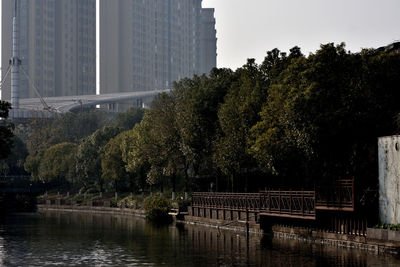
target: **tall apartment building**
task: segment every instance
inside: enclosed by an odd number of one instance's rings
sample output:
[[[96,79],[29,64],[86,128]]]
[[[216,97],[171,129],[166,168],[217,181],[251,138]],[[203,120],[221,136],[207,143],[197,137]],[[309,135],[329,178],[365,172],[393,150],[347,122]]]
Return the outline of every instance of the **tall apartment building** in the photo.
[[[217,48],[216,44],[217,44],[215,24],[214,9],[210,8],[204,8],[201,10],[200,41],[200,73],[207,73],[214,67],[216,67],[216,54]]]
[[[100,0],[100,93],[106,93],[123,92],[172,88],[172,82],[185,77],[191,77],[195,74],[208,74],[212,67],[216,67],[216,37],[214,13],[214,9],[205,9],[201,8],[202,0]]]
[[[19,53],[23,70],[20,76],[20,98],[26,98],[37,97],[31,84],[35,85],[41,96],[62,96],[92,94],[96,93],[96,0],[18,0],[17,5],[19,32]],[[12,31],[12,19],[14,12],[14,0],[2,0],[2,63],[2,76],[4,76],[11,57],[12,43],[11,37]],[[8,78],[2,88],[2,99],[10,100],[10,79]],[[31,80],[30,83],[23,72],[27,73]]]

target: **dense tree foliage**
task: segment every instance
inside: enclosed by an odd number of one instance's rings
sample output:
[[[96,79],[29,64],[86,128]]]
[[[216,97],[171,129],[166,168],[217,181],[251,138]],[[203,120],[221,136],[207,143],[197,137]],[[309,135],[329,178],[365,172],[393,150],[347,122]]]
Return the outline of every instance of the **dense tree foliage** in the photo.
[[[24,168],[25,159],[27,158],[28,154],[28,152],[25,143],[17,136],[13,136],[12,141],[12,146],[10,155],[5,159],[4,160],[0,160],[0,171],[2,175],[6,175],[10,174],[15,175],[26,175]]]
[[[400,95],[400,55],[397,51],[375,50],[364,50],[359,53],[351,53],[345,49],[345,45],[326,44],[313,54],[305,56],[298,47],[292,48],[288,54],[275,49],[269,51],[261,65],[251,59],[243,66],[235,71],[227,69],[213,69],[209,76],[197,76],[177,82],[170,93],[157,96],[148,111],[133,109],[124,114],[116,115],[115,120],[107,128],[101,119],[92,127],[88,121],[88,129],[75,129],[81,125],[73,119],[75,115],[70,115],[59,122],[62,126],[52,123],[44,127],[34,126],[38,131],[30,135],[29,155],[24,167],[37,179],[47,177],[42,159],[51,162],[46,155],[51,146],[62,141],[76,143],[75,170],[75,180],[64,178],[86,190],[132,191],[155,190],[188,191],[192,190],[257,191],[265,187],[312,187],[317,184],[343,178],[354,178],[358,183],[371,186],[376,185],[377,169],[377,137],[396,133],[400,107],[396,102]]]
[[[247,139],[250,129],[259,119],[259,113],[264,102],[266,101],[268,89],[267,84],[267,78],[252,58],[246,65],[236,71],[237,79],[232,85],[218,111],[218,118],[220,131],[216,138],[216,143],[214,157],[214,161],[216,165],[226,176],[230,177],[230,182],[232,191],[237,191],[240,186],[246,191],[248,186],[247,179],[247,175],[256,165],[254,158],[249,155],[248,150]],[[245,182],[244,186],[239,184],[239,178]]]
[[[72,143],[64,142],[53,146],[47,149],[44,153],[39,166],[40,180],[47,183],[52,182],[59,186],[64,184],[68,182],[72,184],[76,182],[75,163],[75,156],[77,149],[77,145]]]
[[[89,189],[93,184],[97,190],[103,191],[104,181],[102,177],[101,160],[101,154],[103,154],[105,145],[113,138],[120,133],[120,129],[112,127],[107,126],[103,128],[98,130],[88,137],[83,139],[79,145],[77,149],[76,156],[76,173],[78,181],[82,184],[85,189]]]
[[[114,120],[111,125],[114,127],[122,128],[120,129],[124,130],[129,130],[133,128],[137,123],[141,122],[142,119],[144,115],[144,109],[134,107],[129,109],[125,112],[117,113]]]
[[[85,111],[77,113],[70,113],[51,119],[34,119],[28,123],[19,124],[16,128],[16,133],[28,145],[29,155],[26,157],[21,156],[20,164],[23,164],[26,171],[31,174],[33,180],[45,182],[57,187],[62,187],[65,189],[71,189],[98,190],[103,187],[101,160],[105,146],[111,138],[122,131],[122,129],[133,127],[134,124],[140,121],[143,115],[143,109],[133,108],[126,112],[115,115],[111,113],[107,113],[100,111]],[[10,156],[7,161],[13,160],[14,156]],[[20,155],[24,150],[19,148]],[[52,166],[56,163],[61,166]]]
[[[125,166],[125,162],[123,161],[122,146],[130,131],[124,131],[113,138],[105,145],[101,156],[101,160],[102,178],[107,188],[114,188],[115,191],[121,191],[129,189],[133,192],[134,186],[133,182],[129,178],[129,174],[126,170]]]
[[[8,118],[9,109],[11,109],[11,107],[10,103],[0,100],[0,160],[3,159],[7,158],[11,151],[12,146],[13,142],[13,134],[12,129],[13,131],[13,124],[9,123],[6,119]]]
[[[343,178],[353,178],[372,181],[377,177],[377,166],[376,140],[378,136],[394,134],[397,130],[394,119],[400,108],[394,101],[400,93],[398,89],[400,78],[396,73],[400,67],[400,58],[398,53],[378,53],[374,51],[364,51],[355,55],[346,51],[343,44],[336,46],[328,44],[321,46],[321,49],[307,58],[299,57],[293,60],[281,73],[281,77],[271,84],[269,97],[261,113],[261,120],[253,127],[251,138],[251,153],[257,158],[264,168],[272,171],[284,179],[304,184]]]

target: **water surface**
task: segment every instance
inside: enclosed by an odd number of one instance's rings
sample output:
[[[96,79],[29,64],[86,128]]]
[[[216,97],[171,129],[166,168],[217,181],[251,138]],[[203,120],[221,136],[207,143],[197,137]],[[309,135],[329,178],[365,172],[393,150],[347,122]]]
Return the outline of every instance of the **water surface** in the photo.
[[[32,214],[21,214],[4,217],[0,221],[0,266],[286,266],[400,266],[400,261],[397,257],[371,254],[361,250],[340,248],[302,243],[298,241],[282,240],[271,240],[255,235],[247,239],[245,235],[227,231],[219,231],[213,228],[189,225],[174,225],[159,227],[149,224],[143,218],[109,215],[98,215],[73,212],[44,212]]]

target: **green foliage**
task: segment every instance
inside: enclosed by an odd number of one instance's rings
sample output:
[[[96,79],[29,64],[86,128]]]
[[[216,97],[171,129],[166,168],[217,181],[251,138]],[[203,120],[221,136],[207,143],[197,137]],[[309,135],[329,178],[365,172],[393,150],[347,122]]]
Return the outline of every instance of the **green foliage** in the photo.
[[[67,181],[73,184],[76,182],[75,163],[75,156],[77,148],[76,144],[64,142],[51,147],[45,151],[39,165],[39,176],[43,182],[50,182],[53,180],[57,180],[58,184],[64,183]]]
[[[387,229],[396,231],[400,231],[400,224],[378,224],[374,226],[374,228],[383,229]]]
[[[76,113],[69,112],[53,119],[34,119],[24,127],[22,126],[18,127],[20,136],[25,138],[29,153],[33,154],[40,150],[44,150],[56,144],[64,142],[78,143],[80,139],[87,137],[96,131],[111,123],[112,118],[110,114],[99,111],[84,111]]]
[[[376,166],[376,136],[395,134],[395,126],[393,118],[398,113],[398,105],[388,98],[396,99],[399,95],[398,86],[400,78],[394,74],[399,68],[400,56],[394,53],[364,52],[355,55],[346,51],[343,44],[336,46],[328,44],[321,46],[320,50],[306,58],[302,56],[292,59],[290,63],[270,85],[269,96],[261,112],[261,120],[252,128],[249,140],[251,147],[249,151],[265,169],[269,170],[288,182],[300,184],[312,184],[318,180],[326,181],[342,178],[362,177],[364,183],[374,184],[377,176]]]
[[[170,204],[168,200],[161,195],[157,194],[158,195],[152,195],[146,198],[145,200],[145,204],[146,218],[150,220],[151,221],[159,223],[167,223],[171,221],[171,217],[168,214],[168,213],[170,209]]]
[[[125,184],[129,177],[129,175],[126,171],[124,162],[122,158],[122,151],[121,147],[124,143],[124,141],[128,136],[129,131],[126,131],[119,134],[113,138],[106,144],[102,150],[101,161],[102,177],[106,184],[112,184],[108,187],[114,188],[116,192],[128,185]],[[129,188],[133,189],[133,185]]]
[[[56,143],[67,141],[79,143],[76,154],[75,170],[78,184],[86,191],[118,190],[136,192],[160,190],[185,191],[210,189],[210,182],[215,183],[218,191],[257,191],[261,188],[286,185],[304,187],[341,178],[356,178],[360,184],[376,186],[377,169],[376,137],[394,134],[398,131],[399,111],[400,57],[399,53],[374,50],[365,50],[359,53],[351,53],[345,49],[345,45],[326,44],[313,54],[304,57],[299,47],[293,47],[288,54],[275,49],[269,51],[261,65],[251,59],[241,68],[234,71],[227,69],[213,69],[209,76],[196,76],[176,82],[170,94],[161,94],[155,98],[149,110],[132,109],[124,114],[118,114],[110,127],[103,127],[109,119],[102,119],[99,113],[69,114],[51,122],[37,121],[26,127],[17,127],[18,134],[28,140],[29,155],[24,166],[34,179],[44,180],[49,176],[42,173],[39,166],[48,166],[41,162],[48,148]],[[92,115],[94,123],[87,121]],[[4,165],[2,169],[6,171],[8,166]]]
[[[13,143],[11,151],[11,153],[6,160],[2,161],[9,167],[9,173],[13,175],[23,175],[25,174],[23,165],[24,167],[25,160],[28,155],[28,153],[27,148],[25,144],[19,137],[15,135],[13,138]]]
[[[125,130],[129,130],[133,128],[137,123],[141,122],[144,115],[144,109],[135,107],[133,107],[123,113],[117,113],[112,125],[117,128],[119,128]]]
[[[103,152],[105,145],[114,137],[120,132],[120,129],[112,127],[107,126],[97,131],[90,136],[82,140],[77,149],[76,158],[76,170],[77,176],[84,189],[86,190],[93,186],[95,186],[99,191],[103,191],[104,182],[102,177],[101,160],[101,155]]]
[[[231,186],[233,190],[237,191],[239,187],[238,178],[245,175],[248,170],[255,166],[255,160],[247,153],[247,138],[250,128],[258,121],[261,108],[267,97],[267,79],[253,59],[249,59],[247,64],[236,71],[237,81],[231,87],[218,111],[218,115],[219,125],[221,130],[216,139],[215,150],[213,157],[215,163],[222,172],[222,173],[231,178]],[[244,184],[245,191],[247,191],[247,184]]]
[[[193,79],[185,79],[175,84],[173,93],[176,99],[175,112],[175,118],[177,130],[179,134],[178,147],[182,154],[182,166],[181,171],[185,178],[185,190],[188,190],[189,176],[209,175],[214,168],[210,156],[214,147],[214,137],[218,128],[218,108],[223,100],[231,85],[235,81],[235,77],[232,71],[227,69],[213,69],[209,77],[204,76],[200,77],[195,76]],[[188,170],[192,170],[191,174]]]
[[[38,151],[34,154],[30,154],[26,159],[24,166],[25,171],[31,174],[31,177],[33,181],[44,181],[44,179],[40,176],[39,167],[45,151],[41,150],[39,151]]]
[[[135,195],[130,195],[118,201],[117,204],[118,207],[136,209],[144,209],[144,201],[143,197]]]
[[[9,109],[11,109],[11,105],[8,102],[0,100],[0,160],[3,159],[7,158],[11,151],[13,143],[13,134],[12,130],[14,129],[14,125],[6,120],[8,117]]]

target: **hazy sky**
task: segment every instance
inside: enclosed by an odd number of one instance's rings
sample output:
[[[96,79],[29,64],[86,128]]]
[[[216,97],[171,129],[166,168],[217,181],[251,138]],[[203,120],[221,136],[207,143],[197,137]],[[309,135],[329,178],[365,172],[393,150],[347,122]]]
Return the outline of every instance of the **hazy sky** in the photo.
[[[303,53],[315,52],[319,47],[321,43],[335,42],[336,43],[345,42],[347,49],[356,52],[362,48],[379,47],[400,40],[400,0],[282,0],[203,0],[203,7],[215,7],[215,12],[218,42],[217,47],[218,54],[217,63],[218,67],[229,67],[234,69],[245,64],[247,58],[256,58],[258,64],[262,61],[267,51],[276,47],[286,52],[292,47],[297,45],[302,48]]]

